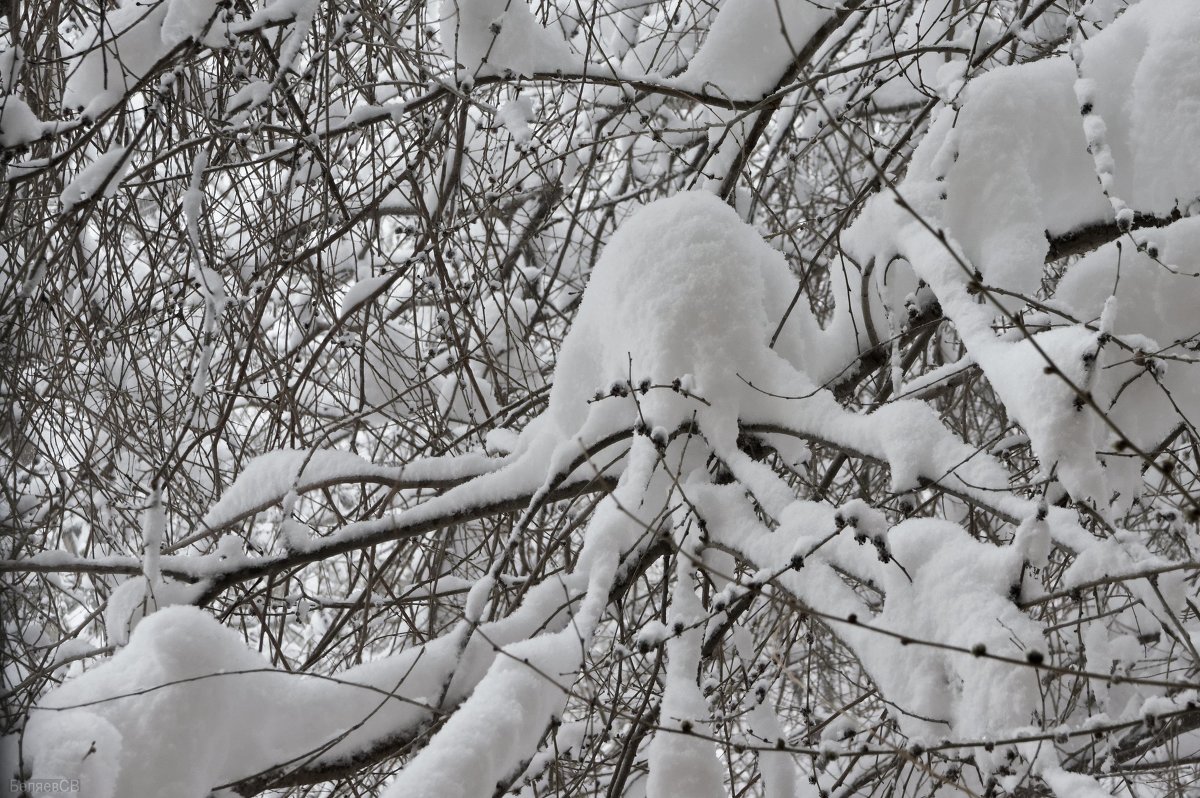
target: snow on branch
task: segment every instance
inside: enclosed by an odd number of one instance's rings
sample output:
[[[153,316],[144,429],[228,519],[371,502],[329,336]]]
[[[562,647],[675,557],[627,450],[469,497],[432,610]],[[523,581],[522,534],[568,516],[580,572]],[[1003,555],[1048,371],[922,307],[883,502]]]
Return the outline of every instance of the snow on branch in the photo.
[[[96,2],[16,4],[0,28],[0,168],[6,169],[0,284],[2,357],[0,596],[5,607],[1,775],[27,791],[61,781],[99,798],[324,793],[400,796],[834,796],[1175,795],[1195,782],[1200,656],[1200,425],[1200,16],[1192,0],[885,3],[749,0],[572,4],[498,0],[332,4],[303,0]]]

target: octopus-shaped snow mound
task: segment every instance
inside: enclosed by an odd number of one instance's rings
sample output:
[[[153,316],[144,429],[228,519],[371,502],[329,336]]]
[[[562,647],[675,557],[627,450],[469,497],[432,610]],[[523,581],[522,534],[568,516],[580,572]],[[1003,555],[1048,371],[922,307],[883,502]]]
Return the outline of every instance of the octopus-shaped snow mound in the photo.
[[[678,380],[715,407],[735,412],[747,390],[745,380],[766,373],[781,363],[768,344],[796,284],[781,254],[774,250],[724,202],[707,192],[685,192],[644,206],[618,228],[593,271],[576,318],[560,354],[549,410],[563,429],[578,430],[588,413],[590,398],[616,384],[667,386]],[[655,389],[645,395],[642,409],[662,425],[680,420],[672,417],[696,408],[671,391]]]

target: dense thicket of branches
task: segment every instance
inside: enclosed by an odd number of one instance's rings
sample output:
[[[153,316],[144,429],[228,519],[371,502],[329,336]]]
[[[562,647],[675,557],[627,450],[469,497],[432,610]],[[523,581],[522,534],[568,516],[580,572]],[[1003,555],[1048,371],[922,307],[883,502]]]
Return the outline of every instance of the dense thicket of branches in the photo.
[[[1200,270],[1200,239],[1188,218],[1200,197],[1196,8],[1156,0],[52,0],[9,4],[0,22],[0,421],[4,730],[26,776],[81,778],[94,795],[129,794],[172,771],[193,773],[198,793],[374,795],[401,772],[396,790],[436,772],[524,795],[1184,795],[1197,788],[1200,609],[1192,276]],[[160,608],[192,603],[236,632],[270,667],[374,686],[362,715],[320,728],[323,713],[287,722],[318,730],[291,749],[279,702],[304,702],[302,688],[267,683],[263,717],[173,701],[169,681],[255,667],[253,660],[163,666],[168,623],[129,627],[156,608],[177,630],[195,628],[196,662],[229,644],[200,619]],[[88,761],[86,743],[110,739],[54,710],[46,696],[63,682],[89,685],[56,705],[98,702],[89,712],[125,737]],[[285,741],[277,751],[242,758],[198,739],[240,740],[238,723]],[[761,321],[728,298],[739,270],[764,278]],[[742,360],[697,362],[723,345],[740,346],[743,322],[766,329]],[[695,190],[722,198],[751,229],[691,194],[635,216],[639,207]],[[87,680],[107,657],[133,651],[107,683]],[[424,708],[374,716],[390,692]],[[350,706],[331,680],[311,707]],[[779,372],[754,372],[770,346],[781,352]],[[589,276],[602,263],[618,288],[591,288]],[[501,752],[480,761],[479,723]],[[676,354],[658,334],[700,342]],[[377,679],[362,662],[402,662]],[[575,662],[555,642],[562,629],[575,641]],[[511,686],[516,708],[487,715]],[[549,693],[519,682],[522,661]],[[122,705],[152,731],[122,725]]]

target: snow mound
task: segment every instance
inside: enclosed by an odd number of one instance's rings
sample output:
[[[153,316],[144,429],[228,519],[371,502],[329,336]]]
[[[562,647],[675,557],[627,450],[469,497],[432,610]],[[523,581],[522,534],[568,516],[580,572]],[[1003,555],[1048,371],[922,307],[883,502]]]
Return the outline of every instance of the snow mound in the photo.
[[[1019,659],[1025,656],[1021,646],[1038,647],[1044,640],[1041,626],[1021,612],[1009,597],[1010,587],[1019,582],[1023,562],[1020,547],[999,547],[974,540],[958,524],[932,519],[911,519],[891,528],[887,539],[893,558],[907,569],[907,574],[895,568],[880,569],[885,600],[883,610],[870,625],[922,641],[932,641]],[[981,656],[975,657],[922,645],[903,645],[898,639],[862,629],[851,628],[838,631],[848,639],[883,694],[906,710],[899,719],[908,734],[935,740],[949,732],[969,739],[1024,725],[1039,701],[1035,671]]]
[[[710,29],[703,45],[676,83],[683,88],[739,99],[757,99],[774,89],[790,63],[821,26],[834,17],[834,12],[820,4],[802,0],[782,4],[774,0],[727,0]]]
[[[1200,423],[1200,367],[1195,363],[1190,341],[1199,329],[1195,310],[1200,304],[1200,281],[1194,275],[1200,272],[1200,218],[1187,218],[1162,229],[1134,235],[1142,248],[1109,244],[1085,256],[1069,268],[1058,285],[1053,299],[1083,323],[1100,319],[1108,309],[1116,342],[1105,347],[1098,356],[1093,394],[1125,438],[1143,451],[1153,451],[1182,418],[1192,425]],[[1120,494],[1122,508],[1140,493],[1143,483],[1139,458],[1108,458],[1104,471],[1110,490]],[[1111,429],[1097,424],[1100,444],[1115,443]]]
[[[131,164],[127,156],[128,147],[116,147],[102,154],[86,167],[64,188],[59,197],[62,210],[66,212],[87,201],[99,192],[106,198],[114,196]]]
[[[24,101],[13,95],[0,96],[0,148],[16,148],[24,146],[40,138],[46,129],[46,124],[39,119]]]
[[[112,107],[132,88],[151,72],[155,65],[175,48],[188,40],[199,40],[206,47],[220,47],[226,44],[225,34],[227,26],[218,21],[217,0],[172,0],[149,4],[131,0],[122,0],[119,7],[105,16],[102,30],[94,26],[85,31],[67,57],[68,75],[62,100],[64,107],[81,109],[84,117],[95,118]]]
[[[1166,0],[1133,6],[1109,28],[1081,45],[1082,57],[1079,69],[1065,56],[991,72],[968,83],[960,112],[944,107],[916,154],[902,192],[923,214],[941,219],[989,284],[1028,294],[1037,289],[1049,246],[1046,235],[1059,236],[1088,224],[1115,219],[1115,212],[1103,192],[1097,169],[1110,170],[1111,194],[1137,212],[1164,216],[1177,209],[1184,211],[1200,196],[1200,163],[1192,155],[1200,131],[1200,17],[1192,0]],[[1088,151],[1107,144],[1112,164],[1099,164]],[[1080,73],[1089,87],[1080,100],[1075,87]],[[1087,119],[1102,119],[1102,130],[1085,130]],[[1037,124],[1012,125],[1014,119],[1037,120]]]
[[[138,624],[127,645],[110,659],[52,692],[31,712],[23,749],[34,779],[79,779],[92,798],[169,795],[173,798],[205,798],[214,786],[248,777],[265,767],[325,753],[335,759],[353,751],[357,734],[372,738],[431,718],[424,702],[434,700],[445,676],[449,646],[436,643],[346,671],[336,682],[274,669],[260,654],[248,648],[241,635],[195,607],[178,606],[162,609]]]
[[[1012,294],[1033,296],[1041,287],[1052,238],[1093,226],[1134,220],[1141,214],[1163,219],[1195,209],[1200,185],[1200,165],[1185,142],[1200,139],[1200,81],[1195,43],[1200,36],[1200,14],[1189,0],[1166,0],[1134,6],[1108,28],[1079,45],[1075,61],[1066,56],[994,71],[974,79],[964,91],[961,108],[944,107],[915,153],[907,176],[896,190],[873,198],[843,240],[859,263],[887,264],[898,254],[932,290],[968,350],[1015,419],[1026,429],[1045,476],[1056,475],[1071,495],[1106,508],[1115,490],[1129,500],[1135,488],[1094,456],[1109,433],[1103,421],[1088,408],[1112,380],[1103,368],[1108,355],[1096,296],[1088,296],[1088,326],[1049,319],[1057,327],[1016,341],[999,338],[992,327],[997,317],[1022,305]],[[845,330],[853,309],[840,307],[835,327]],[[980,304],[977,277],[987,287],[1000,288]],[[1037,125],[1012,125],[1013,119],[1037,119]],[[1102,289],[1107,299],[1115,280]]]
[[[94,796],[172,795],[181,798],[205,796],[214,783],[209,776],[228,772],[227,761],[242,755],[250,740],[238,740],[239,746],[230,745],[228,721],[241,718],[248,733],[257,719],[247,711],[266,709],[250,695],[263,684],[261,674],[203,678],[206,674],[269,667],[260,656],[247,650],[239,635],[193,608],[168,608],[147,619],[133,634],[129,645],[105,664],[52,693],[31,716],[24,745],[32,761],[34,778],[79,778]],[[162,745],[163,730],[174,725],[185,734],[171,733],[171,745]],[[79,758],[66,755],[74,746],[87,751],[89,742],[92,754]],[[200,677],[199,681],[164,689],[168,683]],[[119,697],[146,688],[145,696]]]
[[[502,780],[520,771],[531,750],[535,750],[552,718],[561,716],[567,695],[567,688],[581,662],[580,642],[571,631],[525,641],[512,645],[483,678],[461,710],[455,713],[425,749],[404,769],[384,794],[384,798],[468,798],[490,794]]]
[[[582,67],[584,60],[574,53],[558,31],[542,27],[525,0],[450,0],[443,7],[440,36],[448,55],[460,64],[468,77],[502,74],[507,70],[523,76],[560,71],[575,71]]]
[[[735,418],[749,389],[745,381],[778,371],[783,359],[768,347],[774,328],[796,286],[783,256],[771,247],[727,205],[708,192],[685,192],[644,206],[618,228],[594,269],[575,320],[560,353],[548,414],[569,434],[582,427],[594,396],[651,386],[638,400],[647,425],[671,429],[688,420],[699,405],[684,394],[695,394],[709,404],[703,409]],[[779,349],[801,360],[804,340],[796,336]],[[810,316],[793,326],[798,335],[816,331]],[[636,417],[636,410],[628,408],[627,423]],[[671,389],[678,380],[681,391]]]

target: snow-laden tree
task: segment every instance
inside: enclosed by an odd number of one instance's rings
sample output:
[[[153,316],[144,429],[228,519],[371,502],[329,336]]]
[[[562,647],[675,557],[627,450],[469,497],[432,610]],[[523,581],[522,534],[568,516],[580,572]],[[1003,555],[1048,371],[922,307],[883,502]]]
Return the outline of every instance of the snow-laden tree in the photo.
[[[2,443],[3,774],[14,793],[61,787],[95,798],[232,795],[533,796],[1180,796],[1196,794],[1200,759],[1200,474],[1200,4],[1192,0],[537,0],[51,0],[6,5],[0,35]]]

